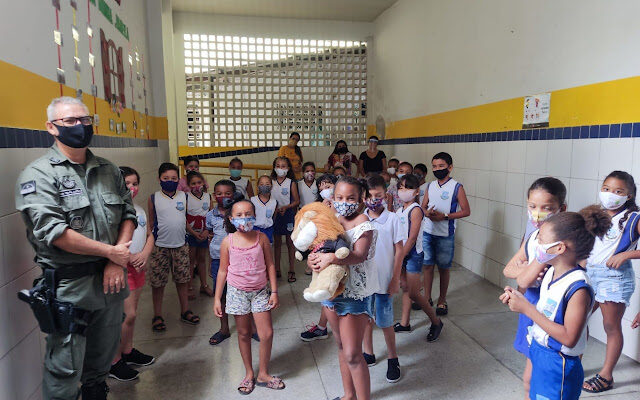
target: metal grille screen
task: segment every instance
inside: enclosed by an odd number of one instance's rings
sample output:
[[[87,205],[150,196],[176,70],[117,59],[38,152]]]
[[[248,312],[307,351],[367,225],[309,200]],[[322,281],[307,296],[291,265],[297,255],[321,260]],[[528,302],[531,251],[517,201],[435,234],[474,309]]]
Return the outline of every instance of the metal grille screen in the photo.
[[[302,146],[331,146],[339,139],[345,139],[350,146],[364,144],[366,134],[367,72],[367,46],[365,42],[349,41],[286,39],[184,34],[184,47],[186,87],[186,104],[188,124],[188,146],[195,147],[219,146],[224,147],[259,147],[284,145],[293,130],[302,133]]]

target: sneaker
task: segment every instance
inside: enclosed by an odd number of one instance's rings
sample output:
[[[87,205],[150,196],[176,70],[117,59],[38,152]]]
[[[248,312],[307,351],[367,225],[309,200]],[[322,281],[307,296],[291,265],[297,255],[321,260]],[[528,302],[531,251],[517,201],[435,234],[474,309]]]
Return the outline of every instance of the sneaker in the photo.
[[[429,332],[427,336],[427,342],[435,342],[439,337],[443,328],[443,323],[441,319],[440,324],[436,325],[432,323],[430,327]]]
[[[311,326],[307,326],[308,329],[304,332],[300,334],[301,341],[310,342],[316,340],[322,340],[328,338],[328,328],[321,329],[316,325]]]
[[[392,359],[388,359],[388,367],[386,375],[386,380],[390,383],[394,383],[399,381],[401,377],[401,370],[400,370],[398,358],[394,358]]]
[[[117,363],[111,366],[109,373],[109,377],[113,378],[120,381],[130,381],[134,380],[138,378],[139,372],[132,368],[128,366],[124,359],[120,359]]]
[[[130,365],[143,366],[147,366],[152,364],[155,362],[155,358],[151,355],[147,355],[141,352],[134,348],[129,354],[122,354],[121,357],[126,363]]]
[[[411,325],[405,326],[398,322],[399,323],[394,324],[394,332],[399,333],[406,333],[411,332]]]
[[[368,353],[363,352],[363,355],[368,367],[371,367],[375,365],[376,363],[376,359],[375,355],[371,354],[366,354]]]

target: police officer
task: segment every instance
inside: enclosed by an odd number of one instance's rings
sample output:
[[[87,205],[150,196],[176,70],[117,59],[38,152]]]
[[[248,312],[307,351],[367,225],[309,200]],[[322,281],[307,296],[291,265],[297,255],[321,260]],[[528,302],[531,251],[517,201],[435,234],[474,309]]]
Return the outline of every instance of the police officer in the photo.
[[[61,97],[53,100],[47,109],[46,129],[55,139],[55,143],[44,156],[31,163],[19,176],[16,187],[16,206],[21,213],[27,229],[27,237],[36,252],[35,262],[44,270],[55,269],[55,292],[58,300],[71,303],[80,310],[86,310],[86,329],[81,333],[51,333],[47,336],[44,365],[43,394],[45,399],[78,399],[80,385],[83,400],[106,399],[108,388],[105,381],[114,355],[118,348],[123,317],[123,301],[129,295],[125,269],[130,255],[128,247],[137,222],[130,193],[117,166],[105,159],[96,156],[87,148],[93,135],[92,119],[87,108],[80,100],[69,97]]]

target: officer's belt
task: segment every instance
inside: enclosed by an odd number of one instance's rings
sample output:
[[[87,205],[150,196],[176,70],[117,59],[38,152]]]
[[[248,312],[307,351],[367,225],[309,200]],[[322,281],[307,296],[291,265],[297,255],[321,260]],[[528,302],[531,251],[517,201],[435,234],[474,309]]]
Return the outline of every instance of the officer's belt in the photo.
[[[78,279],[84,277],[103,273],[106,261],[102,260],[98,261],[53,267],[46,265],[41,265],[42,270],[50,269],[54,269],[56,273],[55,276],[58,281],[61,279]]]

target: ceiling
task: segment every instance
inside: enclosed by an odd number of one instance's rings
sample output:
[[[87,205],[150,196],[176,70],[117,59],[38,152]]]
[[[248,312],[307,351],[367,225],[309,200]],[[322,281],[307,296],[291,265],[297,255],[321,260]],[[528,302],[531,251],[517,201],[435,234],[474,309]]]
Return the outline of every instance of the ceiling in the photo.
[[[178,11],[201,13],[209,13],[225,15],[283,18],[312,19],[354,21],[371,22],[384,11],[398,0],[173,0],[173,10]]]

